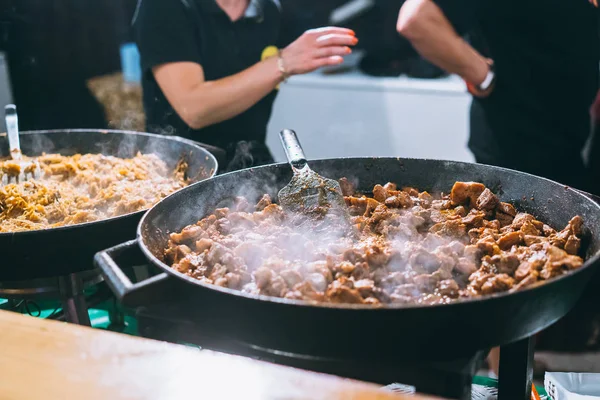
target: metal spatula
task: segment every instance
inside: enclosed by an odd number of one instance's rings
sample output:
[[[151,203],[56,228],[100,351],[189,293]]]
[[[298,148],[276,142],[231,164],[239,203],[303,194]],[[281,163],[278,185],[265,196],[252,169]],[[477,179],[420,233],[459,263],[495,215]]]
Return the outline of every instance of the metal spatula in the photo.
[[[2,163],[2,180],[4,184],[9,183],[12,181],[21,182],[26,181],[29,177],[33,179],[35,172],[40,169],[37,161],[25,161],[21,152],[18,125],[18,118],[15,105],[10,104],[5,106],[5,119],[8,137],[10,152],[12,161],[6,161]]]
[[[297,212],[310,213],[325,213],[331,211],[346,211],[345,201],[339,184],[337,181],[320,176],[310,168],[295,132],[291,130],[286,129],[280,132],[280,136],[288,161],[293,169],[294,175],[289,184],[280,190],[278,196],[280,205],[285,209]]]

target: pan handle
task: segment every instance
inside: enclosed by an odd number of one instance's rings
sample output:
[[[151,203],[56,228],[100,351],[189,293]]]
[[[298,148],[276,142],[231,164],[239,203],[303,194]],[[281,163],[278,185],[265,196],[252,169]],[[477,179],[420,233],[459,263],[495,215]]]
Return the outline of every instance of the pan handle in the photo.
[[[169,275],[164,272],[133,284],[124,271],[124,268],[148,264],[147,259],[143,255],[139,248],[137,240],[132,240],[99,252],[94,257],[94,262],[97,267],[101,269],[104,278],[108,285],[122,304],[129,307],[136,307],[152,303],[164,301],[171,288],[173,280],[169,279]]]

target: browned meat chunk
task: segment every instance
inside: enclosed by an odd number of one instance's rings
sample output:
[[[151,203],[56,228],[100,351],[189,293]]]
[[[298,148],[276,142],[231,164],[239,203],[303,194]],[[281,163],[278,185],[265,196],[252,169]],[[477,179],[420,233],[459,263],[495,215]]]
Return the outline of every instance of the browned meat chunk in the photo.
[[[191,225],[186,227],[179,233],[173,233],[169,236],[171,240],[176,243],[189,243],[194,241],[200,238],[204,230],[199,226],[195,225]]]
[[[513,205],[504,202],[500,202],[498,206],[498,211],[509,216],[514,217],[517,215],[517,212]]]
[[[485,281],[481,287],[481,294],[489,294],[506,291],[510,289],[514,284],[514,279],[506,274],[497,274],[499,275],[494,275]]]
[[[485,213],[477,210],[476,209],[472,209],[466,217],[462,218],[462,223],[466,225],[467,225],[468,228],[475,228],[483,226],[485,218]]]
[[[408,208],[413,207],[414,203],[410,196],[406,193],[401,191],[400,192],[396,192],[396,194],[390,197],[385,200],[385,205],[389,207],[396,208]]]
[[[453,186],[451,191],[450,198],[453,204],[458,205],[475,206],[478,198],[483,192],[486,188],[483,184],[474,182],[456,182]]]
[[[460,288],[458,284],[453,279],[447,279],[439,282],[437,287],[438,291],[441,295],[446,296],[453,298],[457,298],[459,294]]]
[[[417,189],[410,187],[404,187],[403,186],[402,191],[407,193],[408,194],[412,197],[416,197],[419,195],[419,191]]]
[[[581,244],[581,240],[572,234],[567,240],[565,244],[564,249],[568,254],[573,255],[577,255],[579,251]]]
[[[476,207],[481,210],[490,211],[494,210],[498,206],[499,202],[497,196],[492,193],[492,191],[486,188],[477,199],[476,203]]]
[[[385,184],[384,187],[387,191],[398,191],[397,186],[396,184],[392,182],[389,182]]]
[[[420,200],[420,203],[423,208],[427,208],[431,207],[432,201],[433,201],[433,197],[428,193],[427,192],[423,192],[418,195],[418,199]]]
[[[446,236],[456,237],[460,237],[465,235],[467,231],[465,225],[459,220],[448,220],[450,221],[443,222],[436,224],[430,228],[431,232]]]
[[[512,246],[520,244],[522,240],[522,236],[520,232],[511,232],[501,236],[498,240],[498,246],[503,250],[507,250],[511,248]]]
[[[356,191],[356,190],[354,186],[347,178],[344,177],[338,180],[339,183],[342,191],[343,196],[353,196]]]
[[[583,221],[581,217],[579,216],[575,216],[569,221],[568,226],[569,229],[573,235],[580,236],[582,235],[583,231],[582,226],[583,228]]]
[[[265,194],[260,200],[255,207],[257,211],[261,211],[265,209],[268,206],[272,204],[272,202],[271,197],[267,194]]]
[[[373,189],[373,198],[379,202],[384,203],[388,197],[388,193],[386,189],[384,189],[384,187],[380,185],[375,185]]]
[[[525,222],[531,222],[535,220],[535,219],[532,215],[525,213],[518,213],[515,217],[513,221],[512,226],[514,229],[518,230],[522,227]]]
[[[507,214],[500,212],[496,212],[496,217],[501,227],[506,227],[511,225],[514,219],[514,217]]]
[[[521,227],[520,230],[523,235],[527,235],[538,236],[541,234],[531,221],[525,221]]]
[[[331,302],[336,303],[359,304],[363,303],[363,299],[358,291],[345,285],[341,284],[337,281],[334,281],[327,290],[326,295],[329,298]]]
[[[500,255],[495,255],[491,257],[491,261],[496,267],[499,273],[504,274],[512,275],[520,264],[519,258],[514,254],[509,254],[503,253]]]

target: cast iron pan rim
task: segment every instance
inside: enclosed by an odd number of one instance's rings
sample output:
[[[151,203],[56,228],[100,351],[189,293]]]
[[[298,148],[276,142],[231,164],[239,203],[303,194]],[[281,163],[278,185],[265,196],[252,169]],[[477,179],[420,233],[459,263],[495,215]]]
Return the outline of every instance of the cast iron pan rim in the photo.
[[[446,304],[428,305],[388,305],[382,306],[338,304],[292,300],[269,296],[244,293],[240,291],[208,284],[187,276],[174,270],[153,255],[144,243],[142,231],[142,226],[155,207],[173,196],[179,195],[193,186],[202,185],[208,185],[213,180],[243,171],[241,170],[223,174],[198,182],[168,196],[155,205],[143,216],[138,225],[136,234],[138,244],[143,253],[152,263],[165,272],[190,284],[199,286],[206,289],[255,301],[267,301],[283,305],[307,307],[316,307],[324,309],[361,310],[378,311],[382,312],[406,309],[434,309],[442,307],[467,305],[474,302],[488,302],[508,296],[520,296],[530,291],[537,290],[541,287],[558,284],[562,279],[567,279],[577,274],[583,273],[587,269],[593,267],[595,263],[600,262],[600,251],[587,259],[581,267],[576,270],[537,285],[533,285],[516,292],[502,292],[480,297],[463,299]],[[401,163],[403,160],[426,161],[466,165],[474,165],[472,163],[444,160],[439,160],[392,157],[345,157],[333,159],[318,159],[313,161],[350,160],[360,161],[373,160],[396,160]],[[565,190],[570,190],[580,197],[582,201],[590,203],[600,212],[600,205],[585,195],[567,186],[551,180],[522,172],[500,167],[484,165],[488,168],[503,172],[515,173],[528,176],[545,181],[552,185],[564,186]],[[276,163],[263,166],[245,169],[249,171],[271,168],[282,168],[288,165],[287,163]]]
[[[196,142],[176,136],[170,136],[154,134],[142,132],[119,130],[93,129],[55,129],[53,130],[23,131],[18,134],[23,135],[50,134],[61,133],[90,133],[113,134],[123,134],[139,136],[144,136],[153,138],[171,140],[183,143],[201,150],[206,153],[206,157],[210,159],[214,162],[215,167],[209,178],[215,176],[218,169],[218,163],[214,155],[203,148]],[[138,215],[142,215],[149,210],[149,208],[109,218],[99,220],[51,228],[13,232],[4,232],[0,233],[0,238],[17,235],[21,237],[37,234],[71,230],[71,229],[80,228],[99,223],[116,221]],[[1,133],[0,136],[6,136],[6,133]]]

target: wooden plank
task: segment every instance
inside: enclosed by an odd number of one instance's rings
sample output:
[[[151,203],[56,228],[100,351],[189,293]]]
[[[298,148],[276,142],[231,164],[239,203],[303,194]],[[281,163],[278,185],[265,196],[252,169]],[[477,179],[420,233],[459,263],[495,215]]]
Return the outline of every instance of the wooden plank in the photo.
[[[381,391],[377,386],[326,375],[314,373],[233,356],[140,338],[53,321],[47,321],[4,311],[0,311],[0,399],[112,399],[189,399],[298,400],[302,399],[329,400],[399,400],[432,400],[431,398],[396,395]]]

